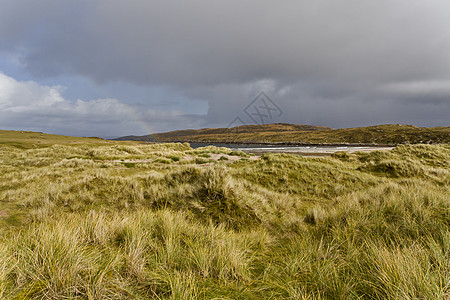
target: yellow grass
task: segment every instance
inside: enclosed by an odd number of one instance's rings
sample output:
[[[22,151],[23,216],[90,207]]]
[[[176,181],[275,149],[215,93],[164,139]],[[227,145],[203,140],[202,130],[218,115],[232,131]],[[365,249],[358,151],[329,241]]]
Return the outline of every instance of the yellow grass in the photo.
[[[211,147],[193,150],[186,144],[140,144],[42,135],[40,144],[16,132],[0,142],[0,299],[372,299],[447,299],[450,294],[450,147],[446,145],[400,146],[392,150],[350,154],[341,152],[330,157],[310,158],[284,154],[266,154],[256,160],[248,160],[243,153],[238,161],[214,159],[231,153],[229,149]]]

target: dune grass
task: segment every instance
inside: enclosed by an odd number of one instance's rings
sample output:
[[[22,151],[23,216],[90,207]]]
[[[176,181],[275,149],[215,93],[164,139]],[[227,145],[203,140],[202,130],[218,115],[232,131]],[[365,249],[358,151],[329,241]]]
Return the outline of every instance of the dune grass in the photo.
[[[369,153],[336,153],[332,157],[308,158],[285,154],[265,154],[258,160],[211,160],[208,154],[231,154],[226,148],[207,147],[194,150],[186,144],[146,144],[110,142],[102,143],[94,139],[80,143],[54,142],[43,147],[21,146],[19,140],[0,147],[0,299],[448,299],[450,295],[450,146],[426,145],[400,146],[390,151],[376,151]]]

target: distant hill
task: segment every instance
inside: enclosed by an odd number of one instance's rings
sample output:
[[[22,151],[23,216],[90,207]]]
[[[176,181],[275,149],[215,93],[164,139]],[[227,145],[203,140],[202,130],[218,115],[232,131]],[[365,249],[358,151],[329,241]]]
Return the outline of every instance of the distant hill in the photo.
[[[47,134],[41,132],[23,131],[4,130],[0,130],[0,146],[7,146],[22,149],[45,148],[58,144],[63,145],[86,145],[90,146],[95,145],[105,145],[114,144],[114,142],[96,137],[76,137],[59,135]]]
[[[392,124],[363,127],[336,129],[321,126],[301,125],[281,123],[276,124],[256,125],[247,125],[230,128],[208,128],[195,130],[191,129],[187,130],[180,130],[163,133],[159,133],[141,136],[128,136],[119,138],[115,140],[127,140],[157,142],[202,142],[225,143],[255,143],[306,144],[366,144],[385,145],[411,143],[411,144],[422,143],[450,143],[450,127],[417,127],[412,125]]]

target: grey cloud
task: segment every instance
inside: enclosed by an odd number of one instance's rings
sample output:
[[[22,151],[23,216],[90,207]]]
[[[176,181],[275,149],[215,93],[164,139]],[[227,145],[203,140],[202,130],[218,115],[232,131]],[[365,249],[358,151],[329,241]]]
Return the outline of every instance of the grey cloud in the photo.
[[[193,126],[223,126],[240,113],[243,107],[261,90],[265,90],[276,99],[285,112],[280,121],[331,126],[335,127],[387,122],[426,125],[448,125],[448,120],[443,114],[450,115],[446,99],[450,74],[450,2],[445,0],[410,1],[302,0],[275,1],[247,0],[214,1],[202,0],[183,1],[95,0],[88,1],[26,0],[0,0],[0,50],[19,53],[25,69],[33,74],[37,79],[64,73],[87,77],[100,84],[118,81],[143,86],[163,86],[187,99],[208,101],[209,109],[206,116],[176,118],[165,128]],[[420,86],[419,82],[424,82],[429,86]]]
[[[150,109],[139,110],[116,99],[98,99],[70,101],[64,98],[62,94],[64,87],[56,86],[43,86],[32,81],[22,82],[0,73],[0,128],[5,129],[43,131],[48,133],[67,134],[82,136],[90,136],[115,137],[122,135],[127,135],[131,132],[139,134],[146,134],[150,132],[161,131],[167,128],[175,130],[174,124],[183,123],[194,126],[201,126],[201,119],[194,115],[187,115],[179,111],[167,111],[163,112]]]
[[[435,95],[450,96],[450,80],[446,81],[438,80],[437,81],[431,80],[426,81],[419,81],[403,82],[399,82],[387,85],[381,88],[382,91],[389,93],[400,95],[418,96]]]
[[[273,78],[287,83],[314,78],[335,80],[382,81],[433,76],[449,76],[450,44],[448,36],[450,32],[449,3],[443,0],[417,1],[346,1],[332,2],[323,0],[311,1],[219,1],[193,0],[188,4],[184,1],[121,1],[115,0],[73,1],[66,2],[45,0],[37,5],[35,1],[3,1],[4,15],[11,15],[7,8],[14,9],[13,15],[24,15],[21,21],[4,19],[1,23],[2,34],[18,36],[15,41],[5,48],[25,46],[24,59],[31,71],[44,75],[63,71],[79,73],[99,81],[123,80],[141,84],[164,84],[184,87],[249,82],[266,78]]]

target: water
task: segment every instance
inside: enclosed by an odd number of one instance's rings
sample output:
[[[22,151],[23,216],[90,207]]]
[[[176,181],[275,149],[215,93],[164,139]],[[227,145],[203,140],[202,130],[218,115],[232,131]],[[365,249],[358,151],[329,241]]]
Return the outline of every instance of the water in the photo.
[[[264,152],[286,153],[325,154],[329,154],[340,151],[346,151],[350,152],[361,151],[386,150],[392,149],[392,147],[363,146],[299,146],[271,145],[249,144],[229,144],[207,143],[190,143],[192,148],[197,148],[206,146],[210,145],[220,147],[225,147],[229,148],[233,150],[240,150],[246,152],[257,152],[255,153]]]

